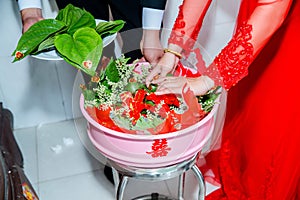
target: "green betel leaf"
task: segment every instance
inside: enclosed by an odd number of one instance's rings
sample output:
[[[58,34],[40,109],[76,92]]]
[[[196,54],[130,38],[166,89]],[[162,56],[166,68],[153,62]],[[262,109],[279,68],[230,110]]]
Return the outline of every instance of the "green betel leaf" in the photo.
[[[101,22],[100,21],[96,27],[96,30],[98,33],[103,38],[107,36],[111,35],[121,30],[123,27],[125,23],[125,21],[121,20],[114,20],[116,21]]]
[[[31,26],[21,37],[17,45],[17,46],[12,55],[15,56],[13,62],[23,59],[25,57],[30,54],[37,49],[40,44],[45,40],[56,33],[65,29],[66,27],[65,23],[54,19],[46,19],[38,22]]]
[[[40,44],[37,49],[37,50],[31,53],[31,54],[35,55],[45,51],[55,49],[54,43],[55,35],[51,36],[45,40],[41,43]]]
[[[125,90],[131,92],[131,93],[135,93],[138,89],[144,89],[145,87],[146,86],[142,83],[134,82],[130,82],[125,86]]]
[[[58,20],[62,21],[66,23],[68,27],[68,34],[69,32],[72,36],[79,28],[85,27],[89,27],[94,28],[96,27],[96,25],[95,19],[92,14],[87,11],[74,6],[71,4],[70,4],[65,7],[65,8],[60,10],[56,18]]]
[[[56,48],[59,53],[67,62],[76,67],[80,69],[91,76],[95,74],[95,71],[99,63],[102,53],[103,46],[102,39],[97,32],[93,29],[88,27],[78,29],[73,36],[67,33],[56,36],[54,43]]]
[[[114,82],[118,82],[120,79],[121,78],[119,74],[118,70],[116,66],[116,61],[113,59],[111,59],[107,66],[105,70],[105,74],[110,81]]]

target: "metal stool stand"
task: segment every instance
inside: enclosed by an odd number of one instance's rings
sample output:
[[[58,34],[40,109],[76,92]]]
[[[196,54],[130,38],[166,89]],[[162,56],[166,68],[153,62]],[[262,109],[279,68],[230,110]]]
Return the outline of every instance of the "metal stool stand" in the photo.
[[[153,181],[161,181],[173,178],[178,176],[179,180],[178,187],[178,199],[183,200],[184,186],[184,178],[185,172],[191,169],[198,181],[199,186],[198,197],[199,200],[204,200],[206,191],[205,181],[201,172],[195,163],[197,155],[194,155],[191,159],[172,165],[160,168],[140,168],[122,165],[113,161],[110,161],[113,171],[114,178],[116,186],[116,200],[122,200],[125,190],[129,178],[134,178],[142,180]],[[142,199],[137,197],[135,200]],[[118,175],[121,174],[121,177]],[[147,196],[142,196],[145,197]]]

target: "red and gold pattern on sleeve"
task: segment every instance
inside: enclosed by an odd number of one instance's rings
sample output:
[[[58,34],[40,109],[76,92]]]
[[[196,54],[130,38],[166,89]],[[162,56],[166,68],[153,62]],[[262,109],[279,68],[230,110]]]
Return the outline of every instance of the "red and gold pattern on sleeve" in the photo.
[[[225,89],[229,89],[248,74],[248,68],[254,58],[253,54],[254,50],[253,45],[249,42],[253,36],[251,35],[252,29],[252,25],[247,24],[243,22],[243,25],[239,28],[234,36],[228,44],[214,60],[214,61],[206,70],[205,74],[214,80],[216,85],[222,85]]]

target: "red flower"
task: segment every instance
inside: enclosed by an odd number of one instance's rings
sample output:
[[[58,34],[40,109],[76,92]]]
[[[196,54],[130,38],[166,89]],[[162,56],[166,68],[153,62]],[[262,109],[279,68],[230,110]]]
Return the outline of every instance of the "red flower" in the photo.
[[[171,94],[157,95],[154,93],[150,93],[146,98],[146,99],[151,101],[155,103],[153,104],[158,104],[163,100],[165,104],[169,105],[169,106],[173,105],[177,107],[179,107],[179,103],[180,104],[178,100],[176,95],[175,94]]]
[[[109,116],[111,110],[110,108],[106,109],[101,109],[94,107],[87,107],[86,110],[91,117],[101,125],[116,131],[121,131],[121,129],[117,126],[115,124]]]
[[[138,102],[143,102],[145,97],[147,93],[145,90],[141,89],[139,89],[138,91],[137,89],[135,96],[134,95],[134,100]]]
[[[137,120],[141,117],[141,112],[146,109],[148,109],[148,104],[147,106],[144,102],[145,97],[147,93],[145,90],[141,89],[138,89],[134,97],[129,99],[129,103],[128,106],[130,111],[129,112],[129,116],[132,118],[134,118],[133,124],[135,124]]]
[[[141,114],[142,113],[140,113],[143,108],[143,105],[139,102],[137,102],[132,99],[130,99],[129,108],[129,116],[132,118],[134,118],[133,124],[135,124],[138,119],[140,118]]]
[[[178,100],[176,95],[174,94],[166,94],[164,95],[160,95],[163,97],[161,97],[167,105],[173,105],[177,107],[181,106],[180,105],[179,101]]]
[[[157,104],[161,101],[158,96],[154,93],[150,93],[150,94],[146,96],[146,100],[152,101],[154,104]]]

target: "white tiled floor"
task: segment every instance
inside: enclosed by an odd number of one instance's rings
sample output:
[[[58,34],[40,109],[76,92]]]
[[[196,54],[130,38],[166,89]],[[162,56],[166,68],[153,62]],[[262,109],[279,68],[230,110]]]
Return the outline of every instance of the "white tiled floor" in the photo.
[[[18,129],[14,131],[18,143],[24,156],[25,167],[25,172],[31,182],[34,186],[41,200],[80,200],[84,199],[95,200],[111,200],[115,199],[114,192],[114,187],[106,178],[103,172],[104,165],[100,162],[104,162],[103,158],[90,144],[85,134],[86,121],[82,118],[78,119],[60,122],[58,123],[47,124],[32,128]],[[130,179],[124,197],[126,199],[131,199],[135,197],[156,192],[169,196],[176,197],[177,182],[175,179],[161,182],[147,182]],[[196,194],[197,188],[192,187],[196,185],[194,178],[188,174],[186,184],[187,195],[186,199],[191,200]],[[208,184],[208,193],[215,189]]]

